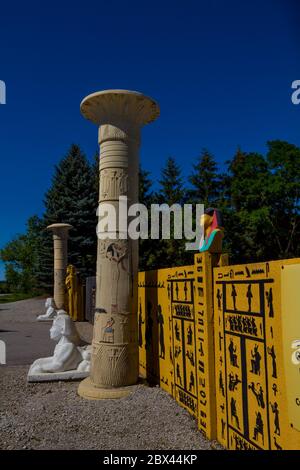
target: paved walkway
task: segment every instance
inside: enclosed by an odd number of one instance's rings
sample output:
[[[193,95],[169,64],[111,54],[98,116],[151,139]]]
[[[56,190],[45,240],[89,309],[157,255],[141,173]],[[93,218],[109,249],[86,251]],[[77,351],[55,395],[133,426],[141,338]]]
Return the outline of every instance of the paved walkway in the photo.
[[[55,343],[49,338],[49,331],[51,326],[51,322],[40,322],[36,321],[37,315],[45,313],[45,299],[34,299],[24,300],[11,303],[0,304],[0,339],[6,342],[6,361],[7,365],[29,365],[36,359],[42,357],[46,357],[53,354]],[[76,324],[78,331],[85,341],[91,342],[92,326],[86,322],[81,322]]]

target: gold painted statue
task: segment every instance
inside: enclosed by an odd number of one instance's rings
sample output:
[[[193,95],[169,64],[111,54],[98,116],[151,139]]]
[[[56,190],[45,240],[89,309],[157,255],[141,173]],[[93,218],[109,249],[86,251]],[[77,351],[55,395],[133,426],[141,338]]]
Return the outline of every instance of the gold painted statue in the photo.
[[[200,223],[203,228],[203,237],[200,243],[199,251],[202,252],[207,251],[211,253],[222,253],[222,241],[224,236],[224,232],[221,212],[217,209],[211,208],[207,208],[201,218]]]
[[[84,321],[83,304],[83,288],[80,281],[79,277],[73,265],[68,265],[67,269],[67,273],[65,283],[67,291],[67,298],[66,305],[67,303],[68,312],[70,316],[73,321]]]

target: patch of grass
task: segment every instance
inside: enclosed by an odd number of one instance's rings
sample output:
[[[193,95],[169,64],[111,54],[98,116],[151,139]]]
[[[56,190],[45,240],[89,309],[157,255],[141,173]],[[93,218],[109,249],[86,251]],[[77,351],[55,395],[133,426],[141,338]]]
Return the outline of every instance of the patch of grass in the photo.
[[[12,293],[8,294],[0,295],[0,304],[4,303],[8,303],[17,301],[27,299],[34,297],[35,296],[29,293]]]

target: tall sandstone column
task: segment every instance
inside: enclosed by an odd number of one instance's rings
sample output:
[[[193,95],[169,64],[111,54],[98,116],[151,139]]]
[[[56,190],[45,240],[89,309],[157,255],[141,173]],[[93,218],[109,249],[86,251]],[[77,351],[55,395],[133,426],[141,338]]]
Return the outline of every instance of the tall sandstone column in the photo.
[[[88,96],[80,103],[83,116],[95,123],[99,128],[100,166],[99,210],[103,205],[111,204],[115,209],[117,217],[117,229],[114,235],[98,228],[98,243],[96,285],[96,309],[93,334],[91,372],[90,377],[81,382],[77,393],[87,398],[117,398],[130,393],[130,386],[136,384],[138,377],[137,309],[138,240],[127,239],[127,219],[124,226],[119,226],[119,197],[127,198],[128,207],[138,201],[138,186],[140,130],[143,125],[155,120],[159,113],[159,108],[155,101],[137,92],[122,90],[105,90]]]
[[[46,228],[53,232],[54,249],[54,299],[57,309],[65,309],[65,281],[68,256],[67,244],[68,242],[68,234],[69,230],[73,228],[72,225],[60,223],[56,223],[51,225]]]

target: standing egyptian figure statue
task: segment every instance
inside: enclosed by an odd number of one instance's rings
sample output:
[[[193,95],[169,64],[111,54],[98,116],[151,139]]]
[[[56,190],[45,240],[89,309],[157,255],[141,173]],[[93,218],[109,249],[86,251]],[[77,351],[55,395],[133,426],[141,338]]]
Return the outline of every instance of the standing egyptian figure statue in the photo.
[[[67,268],[67,274],[65,282],[67,293],[67,299],[66,303],[68,307],[68,312],[73,321],[83,321],[83,316],[82,293],[82,287],[75,269],[74,265],[69,265]]]

